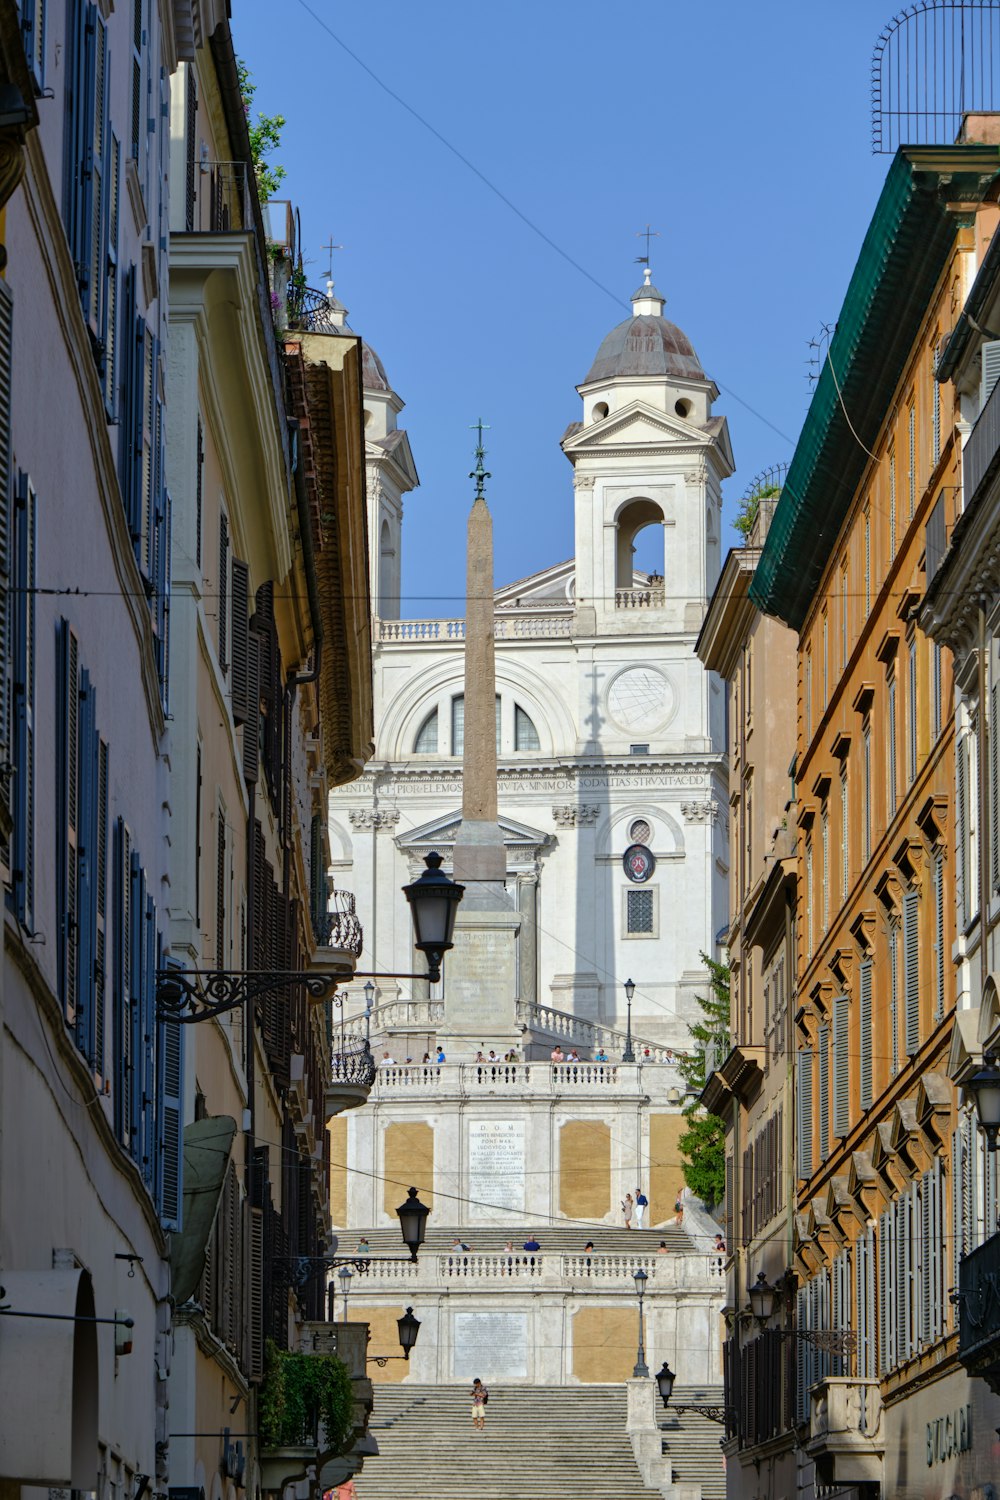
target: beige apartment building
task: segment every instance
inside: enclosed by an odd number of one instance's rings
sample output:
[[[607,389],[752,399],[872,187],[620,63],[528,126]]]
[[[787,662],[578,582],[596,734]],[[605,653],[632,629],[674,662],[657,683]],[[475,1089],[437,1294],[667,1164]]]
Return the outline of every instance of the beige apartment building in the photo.
[[[745,544],[728,552],[696,649],[703,664],[722,678],[727,695],[730,768],[730,921],[727,943],[731,972],[730,1045],[707,1060],[707,1081],[701,1100],[726,1126],[727,1341],[724,1347],[726,1404],[730,1409],[726,1445],[730,1490],[764,1469],[779,1495],[795,1492],[797,1461],[791,1444],[793,1369],[781,1337],[740,1317],[749,1287],[761,1273],[774,1283],[785,1275],[794,1251],[795,1182],[793,1156],[792,995],[795,967],[795,843],[790,770],[795,751],[795,720],[786,710],[795,688],[795,633],[758,610],[748,593],[778,498],[767,486],[763,495],[750,494],[747,506],[748,531]]]

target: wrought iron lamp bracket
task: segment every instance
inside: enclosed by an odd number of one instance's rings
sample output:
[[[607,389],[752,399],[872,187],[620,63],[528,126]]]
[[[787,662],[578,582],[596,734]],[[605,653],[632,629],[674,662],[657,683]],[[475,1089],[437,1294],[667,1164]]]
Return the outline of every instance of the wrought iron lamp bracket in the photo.
[[[827,1330],[794,1329],[782,1331],[782,1338],[799,1338],[828,1354],[844,1357],[853,1356],[857,1345],[857,1332],[852,1330]]]
[[[373,976],[347,968],[336,971],[297,971],[187,970],[182,968],[166,967],[156,972],[156,1009],[159,1020],[183,1023],[195,1023],[212,1018],[260,999],[277,990],[302,986],[312,1001],[318,1003],[329,1002],[340,985],[360,977],[395,978],[422,980],[433,979],[433,974],[396,973],[382,972]]]
[[[693,1412],[721,1425],[725,1425],[728,1420],[736,1421],[736,1412],[734,1408],[723,1405],[697,1404],[675,1404],[671,1402],[669,1409],[670,1413],[676,1413],[680,1414]]]

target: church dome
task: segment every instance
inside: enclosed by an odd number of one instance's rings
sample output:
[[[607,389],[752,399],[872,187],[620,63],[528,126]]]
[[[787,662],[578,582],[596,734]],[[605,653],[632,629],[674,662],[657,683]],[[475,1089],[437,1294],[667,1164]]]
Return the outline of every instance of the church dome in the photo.
[[[699,360],[687,336],[674,324],[662,316],[665,298],[650,282],[650,271],[647,266],[644,285],[631,297],[634,313],[610,331],[601,344],[584,384],[621,377],[659,377],[704,380],[705,376]]]
[[[383,365],[378,355],[367,342],[362,342],[362,382],[364,390],[390,392],[391,388]]]

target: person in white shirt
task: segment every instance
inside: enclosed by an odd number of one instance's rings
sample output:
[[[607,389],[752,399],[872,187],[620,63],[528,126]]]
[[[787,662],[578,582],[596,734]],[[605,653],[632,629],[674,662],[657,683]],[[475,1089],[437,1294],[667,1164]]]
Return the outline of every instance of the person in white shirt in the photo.
[[[390,1067],[395,1066],[395,1061],[387,1050],[380,1061],[380,1066],[385,1067]]]

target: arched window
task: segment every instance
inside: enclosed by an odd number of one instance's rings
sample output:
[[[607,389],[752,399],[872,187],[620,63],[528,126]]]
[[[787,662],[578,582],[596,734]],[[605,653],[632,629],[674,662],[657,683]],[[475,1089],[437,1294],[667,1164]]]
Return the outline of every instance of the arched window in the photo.
[[[425,718],[418,731],[414,745],[414,753],[421,754],[429,754],[436,753],[438,749],[438,709],[434,708]]]
[[[452,700],[452,754],[456,756],[461,755],[464,749],[464,695],[456,695]],[[500,696],[496,695],[495,703],[496,737],[497,752],[500,753]]]
[[[380,535],[379,602],[379,612],[384,618],[388,613],[395,599],[395,555],[388,521],[383,518]]]
[[[651,575],[662,580],[665,570],[664,539],[664,515],[660,507],[650,500],[638,498],[629,502],[618,515],[617,528],[616,586],[621,591],[634,589],[637,574],[644,575],[643,581]]]
[[[514,751],[529,752],[539,752],[541,747],[537,730],[532,720],[528,714],[520,705],[515,705],[515,724],[514,728],[515,736]]]

